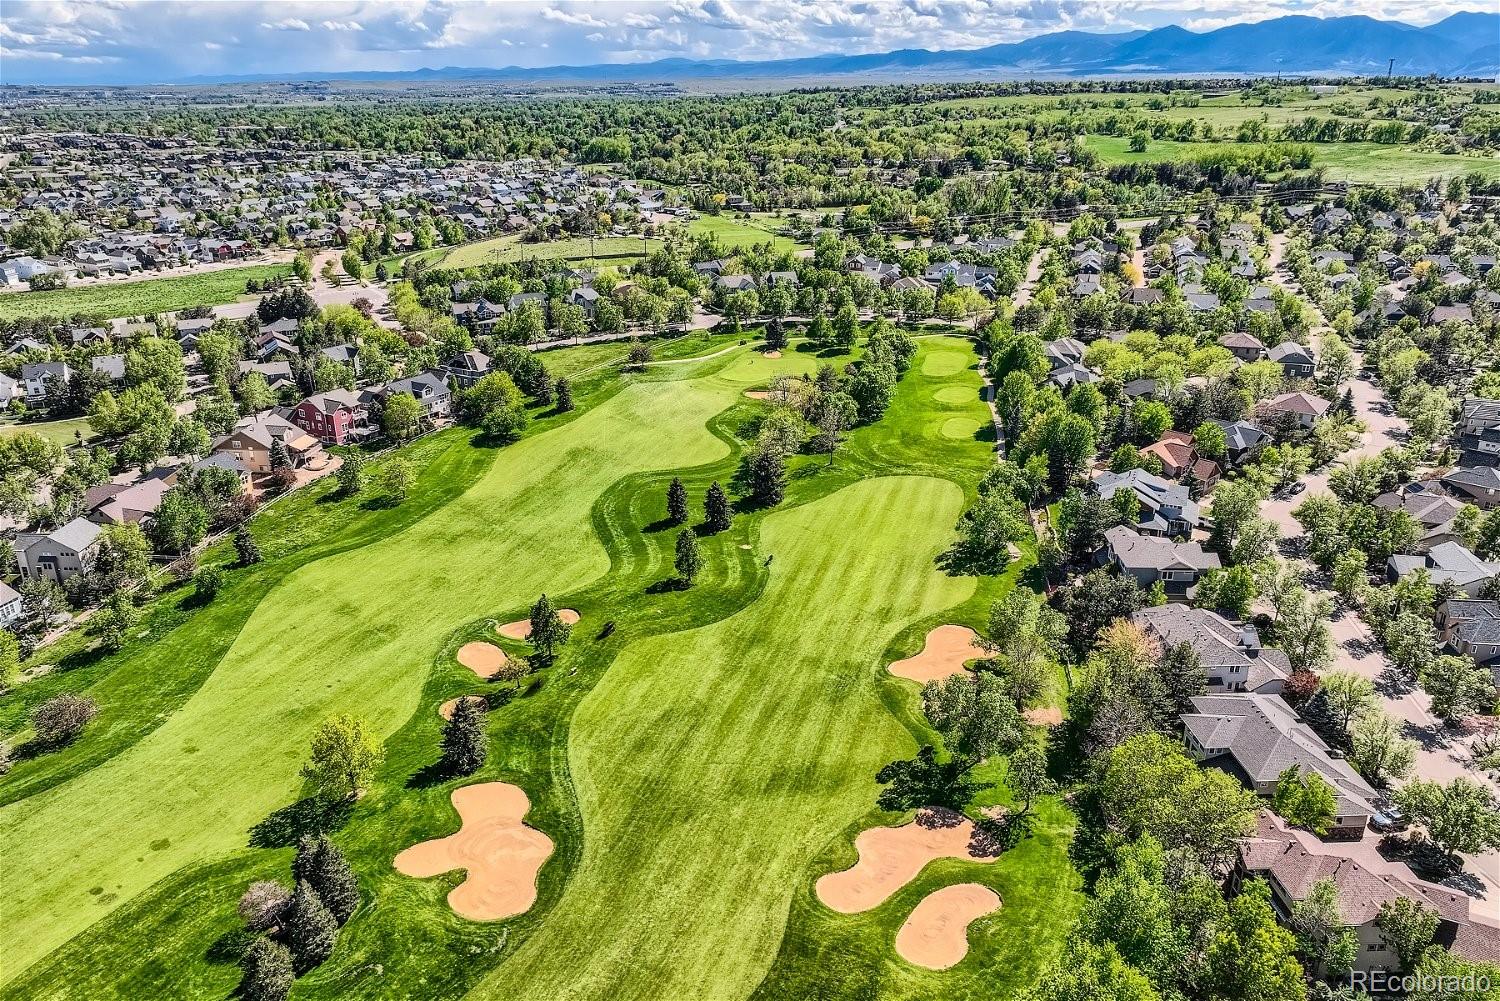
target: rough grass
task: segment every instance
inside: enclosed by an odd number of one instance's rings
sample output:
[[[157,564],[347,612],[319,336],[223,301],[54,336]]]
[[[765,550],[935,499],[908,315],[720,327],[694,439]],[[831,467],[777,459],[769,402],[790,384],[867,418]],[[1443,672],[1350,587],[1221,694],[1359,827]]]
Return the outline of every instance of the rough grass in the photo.
[[[0,438],[26,431],[36,433],[53,442],[64,447],[71,447],[78,443],[77,433],[81,433],[83,441],[88,442],[95,437],[87,418],[81,417],[54,421],[20,422],[8,419],[0,419]]]
[[[290,266],[273,264],[232,268],[192,275],[35,292],[0,293],[0,320],[42,316],[66,317],[77,313],[100,314],[112,317],[138,316],[204,305],[217,305],[232,302],[244,294],[247,280],[260,282],[290,274]]]
[[[523,242],[516,233],[454,247],[437,265],[446,268],[465,268],[488,264],[507,263],[528,259],[545,260],[563,259],[590,266],[623,265],[643,256],[643,248],[653,250],[660,246],[660,241],[629,237],[600,237],[591,241],[585,237],[568,238],[539,243]]]

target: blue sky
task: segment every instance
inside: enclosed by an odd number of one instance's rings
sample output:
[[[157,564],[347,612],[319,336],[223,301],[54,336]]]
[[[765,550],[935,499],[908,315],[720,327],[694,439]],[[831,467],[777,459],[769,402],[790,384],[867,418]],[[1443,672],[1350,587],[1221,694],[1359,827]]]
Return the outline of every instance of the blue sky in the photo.
[[[1481,0],[994,0],[459,0],[262,0],[5,0],[0,5],[0,83],[155,83],[202,75],[409,69],[450,66],[489,67],[636,62],[669,57],[763,59],[821,54],[876,52],[905,47],[972,48],[1065,29],[1112,32],[1176,24],[1199,31],[1292,13],[1326,16],[1362,14],[1426,25],[1458,10],[1486,8]]]

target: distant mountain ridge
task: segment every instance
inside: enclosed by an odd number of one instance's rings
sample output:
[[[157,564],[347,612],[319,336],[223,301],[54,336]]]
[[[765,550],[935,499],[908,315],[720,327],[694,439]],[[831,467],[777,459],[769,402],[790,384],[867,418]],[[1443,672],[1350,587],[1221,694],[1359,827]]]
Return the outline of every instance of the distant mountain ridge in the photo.
[[[764,61],[666,59],[641,63],[572,66],[481,68],[450,67],[404,71],[330,72],[241,76],[192,77],[179,83],[323,80],[403,81],[492,80],[521,83],[576,82],[665,82],[685,80],[829,77],[867,75],[926,78],[967,74],[1006,77],[1038,75],[1081,76],[1205,74],[1295,74],[1383,75],[1391,65],[1395,74],[1494,77],[1500,74],[1500,13],[1458,12],[1426,28],[1359,15],[1331,18],[1291,15],[1253,23],[1236,24],[1201,33],[1176,26],[1114,34],[1064,31],[972,50],[904,49],[881,53],[818,56]]]

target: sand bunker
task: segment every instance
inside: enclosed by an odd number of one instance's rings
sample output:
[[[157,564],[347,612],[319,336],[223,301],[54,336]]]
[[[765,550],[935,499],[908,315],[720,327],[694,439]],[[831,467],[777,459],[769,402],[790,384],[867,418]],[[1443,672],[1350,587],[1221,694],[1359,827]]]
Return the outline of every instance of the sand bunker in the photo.
[[[553,850],[551,838],[521,823],[530,806],[525,791],[510,783],[492,782],[462,787],[453,792],[452,801],[461,818],[460,831],[447,837],[420,843],[401,852],[394,860],[395,869],[409,877],[428,878],[457,869],[465,870],[468,877],[448,894],[448,903],[458,915],[473,920],[500,920],[526,912],[536,900],[536,875]]]
[[[997,851],[976,837],[974,823],[967,818],[951,811],[930,808],[919,811],[915,820],[903,826],[872,828],[861,833],[854,842],[860,860],[850,869],[821,876],[816,883],[816,894],[824,904],[841,913],[857,913],[878,906],[914,878],[929,861],[946,857],[988,862],[999,856]]]
[[[457,657],[459,663],[475,672],[482,679],[488,679],[506,663],[507,657],[503,650],[490,643],[479,641],[467,643],[458,650]]]
[[[900,928],[895,941],[896,950],[904,959],[916,965],[936,970],[947,969],[962,960],[968,951],[967,932],[970,924],[979,918],[996,910],[1001,906],[1001,899],[991,888],[979,884],[965,883],[939,889],[922,900]]]
[[[763,353],[763,357],[769,359],[778,359],[783,356],[781,350],[771,350]]]
[[[758,400],[767,400],[771,398],[771,392],[763,390],[748,390],[743,394],[748,398]]]
[[[964,662],[989,656],[978,643],[978,636],[971,628],[954,625],[942,625],[927,633],[923,648],[917,655],[892,663],[889,668],[891,674],[924,684],[931,680],[942,680],[952,675],[962,673]]]
[[[1060,708],[1053,706],[1048,706],[1027,710],[1024,714],[1025,718],[1033,725],[1050,727],[1059,726],[1062,722],[1062,716]]]
[[[483,696],[475,695],[468,695],[448,700],[440,705],[438,712],[441,718],[445,720],[451,719],[459,703],[466,701],[476,704],[482,710],[487,710],[487,701]]]
[[[524,640],[529,637],[531,629],[529,618],[505,624],[497,627],[499,634],[508,638],[518,640]],[[559,618],[566,624],[576,624],[580,619],[580,615],[576,610],[564,608],[557,611]]]

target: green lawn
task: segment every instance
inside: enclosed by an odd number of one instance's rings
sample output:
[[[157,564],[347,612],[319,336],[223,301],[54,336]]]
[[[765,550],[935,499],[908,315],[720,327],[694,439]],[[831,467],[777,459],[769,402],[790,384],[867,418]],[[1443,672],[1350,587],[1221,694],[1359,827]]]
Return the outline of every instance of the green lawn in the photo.
[[[135,281],[38,292],[0,293],[0,319],[42,316],[68,316],[78,313],[101,314],[113,317],[138,316],[204,305],[217,305],[232,302],[244,294],[247,281],[254,280],[261,282],[290,273],[290,265],[256,265],[185,276]]]
[[[288,850],[248,847],[252,825],[299,796],[295,772],[315,722],[337,710],[359,713],[389,737],[384,772],[334,835],[359,873],[367,904],[341,933],[335,957],[296,985],[297,998],[620,997],[930,997],[952,985],[1014,985],[1053,955],[1075,904],[1066,811],[1044,803],[1034,837],[994,866],[934,865],[918,884],[978,878],[1001,890],[1007,905],[973,932],[976,961],[940,975],[906,966],[890,948],[914,888],[854,924],[815,903],[812,880],[846,861],[859,828],[898,819],[874,810],[874,770],[932,736],[916,710],[915,688],[883,670],[939,621],[982,624],[989,604],[1025,572],[1029,557],[1000,578],[950,580],[931,564],[992,456],[988,440],[943,436],[949,418],[984,419],[972,347],[957,338],[926,337],[884,420],[853,432],[831,467],[814,455],[794,458],[786,501],[772,511],[741,511],[728,533],[704,539],[705,570],[690,591],[654,587],[670,576],[674,533],[659,524],[666,481],[681,474],[697,512],[710,479],[730,479],[748,422],[764,409],[742,395],[778,372],[808,374],[827,357],[797,349],[771,360],[749,349],[622,376],[608,371],[580,380],[580,411],[499,452],[475,448],[456,430],[412,447],[420,479],[405,503],[388,509],[314,490],[268,509],[256,521],[268,562],[232,574],[219,600],[205,609],[155,608],[124,651],[30,683],[0,702],[0,729],[14,730],[27,689],[117,692],[75,750],[23,763],[0,783],[5,895],[13,940],[0,997],[224,997],[234,988],[234,901],[250,880],[285,875]],[[412,881],[390,868],[396,851],[455,828],[448,792],[463,781],[518,781],[533,799],[530,821],[557,842],[531,913],[500,923],[458,920],[443,900],[457,876]],[[491,762],[471,780],[430,777],[442,700],[486,687],[452,659],[458,646],[515,617],[541,588],[585,616],[572,642],[517,700],[490,715]],[[663,347],[662,355],[713,354],[721,339],[693,336]]]
[[[643,250],[655,250],[661,242],[633,237],[601,237],[591,240],[585,237],[566,238],[542,243],[523,242],[518,235],[512,234],[454,247],[436,265],[446,268],[465,268],[488,264],[509,263],[529,259],[543,260],[564,259],[586,266],[626,265],[643,256]]]
[[[714,233],[730,250],[747,249],[753,246],[770,242],[777,252],[799,249],[802,245],[786,237],[774,233],[774,222],[769,218],[762,216],[745,219],[734,216],[712,216],[704,215],[690,220],[687,231],[692,234]]]
[[[24,431],[30,431],[41,435],[49,440],[65,447],[74,446],[78,442],[77,433],[81,433],[85,442],[95,437],[87,418],[80,417],[53,421],[23,422],[0,418],[0,438]]]
[[[1314,152],[1314,166],[1326,168],[1328,179],[1380,184],[1417,183],[1434,176],[1446,177],[1477,172],[1490,179],[1500,178],[1500,157],[1454,156],[1419,151],[1404,147],[1371,143],[1310,144]],[[1190,159],[1203,154],[1227,150],[1253,150],[1253,145],[1229,142],[1197,143],[1152,140],[1143,152],[1131,152],[1128,137],[1088,135],[1082,138],[1083,143],[1099,155],[1104,163],[1148,163]]]

